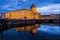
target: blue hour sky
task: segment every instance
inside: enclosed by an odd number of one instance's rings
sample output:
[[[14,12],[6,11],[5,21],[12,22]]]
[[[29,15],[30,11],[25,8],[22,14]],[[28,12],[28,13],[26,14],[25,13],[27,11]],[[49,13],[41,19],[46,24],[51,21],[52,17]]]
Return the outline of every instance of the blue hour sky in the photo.
[[[30,6],[33,4],[35,4],[36,7],[38,12],[45,15],[45,14],[49,14],[53,13],[56,14],[60,14],[60,0],[0,0],[0,13],[12,11],[17,10],[26,9],[30,9]]]

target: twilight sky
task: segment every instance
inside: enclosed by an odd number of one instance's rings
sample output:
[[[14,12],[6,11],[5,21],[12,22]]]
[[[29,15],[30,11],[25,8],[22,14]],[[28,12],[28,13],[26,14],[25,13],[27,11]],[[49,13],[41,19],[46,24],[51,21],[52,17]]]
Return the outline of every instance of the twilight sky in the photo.
[[[26,9],[24,8],[29,9],[31,8],[29,7],[33,4],[31,3],[35,4],[36,7],[38,12],[45,15],[45,14],[49,14],[53,13],[56,14],[60,14],[60,0],[0,0],[0,13],[12,11],[17,10]]]

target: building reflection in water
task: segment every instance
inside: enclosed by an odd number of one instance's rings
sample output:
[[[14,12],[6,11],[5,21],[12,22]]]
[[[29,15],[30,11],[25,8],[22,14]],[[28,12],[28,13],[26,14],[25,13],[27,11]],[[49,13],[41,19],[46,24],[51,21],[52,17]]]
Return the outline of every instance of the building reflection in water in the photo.
[[[60,24],[58,23],[49,23],[50,26],[60,26]]]
[[[29,32],[33,35],[37,33],[37,30],[36,30],[39,26],[40,28],[40,24],[37,24],[33,25],[27,26],[19,27],[10,28],[16,31],[17,32]],[[0,37],[1,37],[5,36],[3,34],[3,31],[0,35],[2,35]],[[7,32],[9,30],[8,28]]]
[[[13,30],[7,30],[7,31],[3,32],[3,35],[2,38],[0,40],[3,39],[3,40],[6,40],[7,39],[7,40],[29,40],[30,39],[30,40],[33,39],[33,40],[43,40],[44,39],[44,40],[48,40],[50,39],[53,40],[54,39],[55,40],[55,39],[59,39],[60,38],[60,36],[59,36],[60,35],[60,26],[57,26],[60,25],[60,24],[49,23],[49,24],[35,24],[35,25],[25,26],[25,27],[12,28]],[[34,36],[31,36],[30,32],[32,32],[32,30],[37,28],[38,30],[37,30],[37,33],[35,29],[36,34]],[[57,36],[54,36],[54,35],[58,34]],[[57,37],[58,35],[59,37]],[[15,31],[15,30],[17,30]],[[29,32],[29,31],[31,31]],[[21,31],[22,31],[22,32]],[[34,33],[34,32],[33,32]]]
[[[56,25],[53,23],[48,24],[51,26],[52,26]]]
[[[21,27],[11,28],[17,31],[18,33],[18,31],[27,32],[32,32],[30,33],[34,34],[38,31],[36,30],[39,26],[40,28],[40,24],[37,24],[33,25]]]

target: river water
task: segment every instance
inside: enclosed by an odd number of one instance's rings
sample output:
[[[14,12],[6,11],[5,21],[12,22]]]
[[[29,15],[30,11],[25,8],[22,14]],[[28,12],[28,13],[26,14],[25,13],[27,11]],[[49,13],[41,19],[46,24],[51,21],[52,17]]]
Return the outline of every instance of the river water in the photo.
[[[40,25],[37,29],[37,33],[33,36],[29,33],[31,32],[19,32],[21,31],[17,32],[15,30],[11,29],[10,29],[3,32],[3,36],[1,38],[0,36],[0,40],[60,40],[60,24],[55,24],[51,23],[49,24],[38,24]]]

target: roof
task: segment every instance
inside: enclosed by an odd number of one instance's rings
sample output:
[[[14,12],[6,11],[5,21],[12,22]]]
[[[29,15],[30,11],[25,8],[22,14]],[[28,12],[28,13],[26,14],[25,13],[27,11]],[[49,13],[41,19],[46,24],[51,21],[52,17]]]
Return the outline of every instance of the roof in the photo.
[[[34,7],[36,6],[33,4],[32,4],[31,8]]]

